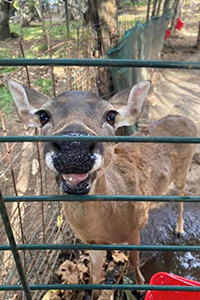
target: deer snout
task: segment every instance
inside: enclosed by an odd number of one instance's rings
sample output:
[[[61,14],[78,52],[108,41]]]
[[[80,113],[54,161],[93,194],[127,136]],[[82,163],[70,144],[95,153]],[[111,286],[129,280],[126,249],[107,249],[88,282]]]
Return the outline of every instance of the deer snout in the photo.
[[[72,173],[81,174],[89,172],[92,168],[95,162],[95,158],[94,153],[95,143],[91,142],[79,141],[72,141],[68,142],[62,141],[61,142],[53,143],[53,146],[55,150],[55,152],[52,158],[53,158],[53,162],[56,169],[59,173],[70,174]],[[78,133],[68,132],[67,135],[72,136],[88,136],[88,134],[84,133]]]
[[[89,183],[95,177],[94,172],[101,166],[103,149],[102,143],[98,143],[91,141],[60,141],[53,143],[49,143],[45,146],[46,150],[45,158],[46,162],[50,169],[54,169],[60,176],[62,180],[62,187],[64,192],[72,194],[84,194],[89,191]],[[72,136],[90,136],[87,132],[65,132],[65,135]]]

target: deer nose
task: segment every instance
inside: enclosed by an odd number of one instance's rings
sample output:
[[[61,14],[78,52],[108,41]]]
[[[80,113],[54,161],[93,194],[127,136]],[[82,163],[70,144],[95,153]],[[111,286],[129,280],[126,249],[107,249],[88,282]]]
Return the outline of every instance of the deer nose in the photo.
[[[94,151],[96,146],[95,142],[91,141],[59,141],[61,142],[52,143],[55,153],[53,156],[53,162],[55,167],[59,173],[63,173],[67,174],[74,173],[86,173],[90,171],[94,165],[95,161]],[[65,135],[77,137],[78,136],[91,136],[85,132],[65,132]]]
[[[95,142],[91,141],[62,141],[58,142],[54,142],[52,143],[54,148],[56,151],[57,152],[61,152],[72,151],[75,149],[77,149],[87,151],[92,155],[94,151],[95,147]],[[90,136],[88,133],[84,132],[65,132],[64,135],[75,137],[82,136]]]

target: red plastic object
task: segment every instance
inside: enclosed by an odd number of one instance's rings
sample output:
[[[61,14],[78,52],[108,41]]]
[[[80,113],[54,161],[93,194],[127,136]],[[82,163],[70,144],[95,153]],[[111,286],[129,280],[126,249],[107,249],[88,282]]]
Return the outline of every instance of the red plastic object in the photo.
[[[166,30],[165,39],[168,39],[171,33],[171,31],[170,30]]]
[[[177,21],[175,27],[176,29],[181,30],[184,26],[184,21],[183,23],[179,17],[178,16]]]
[[[180,291],[147,291],[146,295],[144,300],[200,300],[200,292]],[[163,272],[159,272],[161,273],[156,273],[151,279],[149,284],[152,285],[171,285],[176,286],[174,285],[183,286],[200,286],[200,282],[198,282],[191,280],[175,275]]]

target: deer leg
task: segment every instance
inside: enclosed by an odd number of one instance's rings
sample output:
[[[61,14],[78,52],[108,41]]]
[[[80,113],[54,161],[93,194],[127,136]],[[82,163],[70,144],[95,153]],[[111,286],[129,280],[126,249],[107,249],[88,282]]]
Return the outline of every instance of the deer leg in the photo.
[[[87,252],[89,252],[89,253],[91,265],[91,272],[90,279],[90,283],[94,284],[98,284],[100,282],[102,274],[102,270],[104,261],[104,258],[106,254],[106,251],[96,251],[92,250]],[[91,296],[91,300],[95,300],[98,299],[99,295],[99,291],[97,290],[93,290]]]
[[[130,251],[129,256],[129,260],[130,264],[134,270],[135,274],[136,284],[142,285],[143,283],[144,285],[145,280],[142,274],[141,274],[139,266],[140,262],[140,252],[138,251]],[[138,234],[133,241],[132,244],[136,245],[140,245],[140,238],[139,234]]]
[[[188,156],[188,160],[183,165],[181,170],[180,168],[177,174],[177,178],[175,179],[175,183],[178,189],[178,194],[180,197],[184,196],[185,190],[186,177],[189,170],[189,168],[192,158],[193,154],[192,152],[192,156]],[[184,233],[183,224],[184,224],[183,217],[183,203],[181,202],[179,202],[179,208],[177,221],[176,230],[177,237],[179,237]]]
[[[179,237],[184,233],[183,224],[184,224],[183,217],[183,202],[179,202],[179,209],[177,221],[176,230],[177,236]],[[184,196],[184,188],[180,191],[179,192],[179,196]]]
[[[129,261],[131,265],[134,270],[135,274],[136,284],[142,285],[143,283],[144,285],[145,280],[140,271],[139,264],[140,259],[139,258],[139,251],[130,251],[129,257]]]

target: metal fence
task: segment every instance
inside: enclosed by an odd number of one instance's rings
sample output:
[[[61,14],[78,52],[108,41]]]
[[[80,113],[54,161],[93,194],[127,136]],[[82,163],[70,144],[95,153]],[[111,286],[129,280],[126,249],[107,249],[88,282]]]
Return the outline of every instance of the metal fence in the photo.
[[[74,249],[85,250],[83,249],[98,250],[130,250],[167,251],[200,251],[200,246],[152,246],[142,245],[138,246],[134,245],[86,245],[78,244],[74,245],[58,244],[16,244],[4,202],[26,202],[35,201],[39,202],[44,201],[81,201],[83,196],[73,196],[69,195],[61,196],[27,196],[3,197],[0,192],[0,210],[7,236],[9,241],[9,245],[0,245],[0,251],[6,251],[11,250],[13,254],[17,270],[21,281],[21,285],[0,285],[0,291],[11,290],[24,290],[25,295],[28,300],[32,299],[30,291],[55,289],[68,290],[73,290],[77,289],[82,290],[106,290],[131,290],[135,289],[140,290],[196,291],[200,291],[200,287],[194,286],[176,286],[138,285],[122,284],[124,285],[108,284],[99,285],[95,284],[82,285],[70,284],[66,285],[60,284],[41,284],[29,285],[26,279],[18,250],[38,250],[43,251],[49,249],[55,250],[64,249],[70,250]],[[107,66],[138,67],[169,68],[192,69],[200,69],[200,62],[157,61],[114,60],[80,59],[0,59],[0,65],[5,66],[39,66],[43,65],[60,66]],[[73,140],[86,141],[90,140],[97,141],[109,142],[160,143],[191,143],[200,144],[200,138],[174,137],[142,137],[138,136],[126,137],[108,137],[103,136],[99,137],[91,137],[35,136],[0,136],[0,143],[11,142],[23,142],[27,141],[31,142],[63,140],[68,141]],[[176,196],[141,196],[133,195],[129,196],[125,195],[121,196],[91,195],[84,197],[84,201],[136,201],[169,202],[173,201],[184,202],[200,202],[200,197]]]

